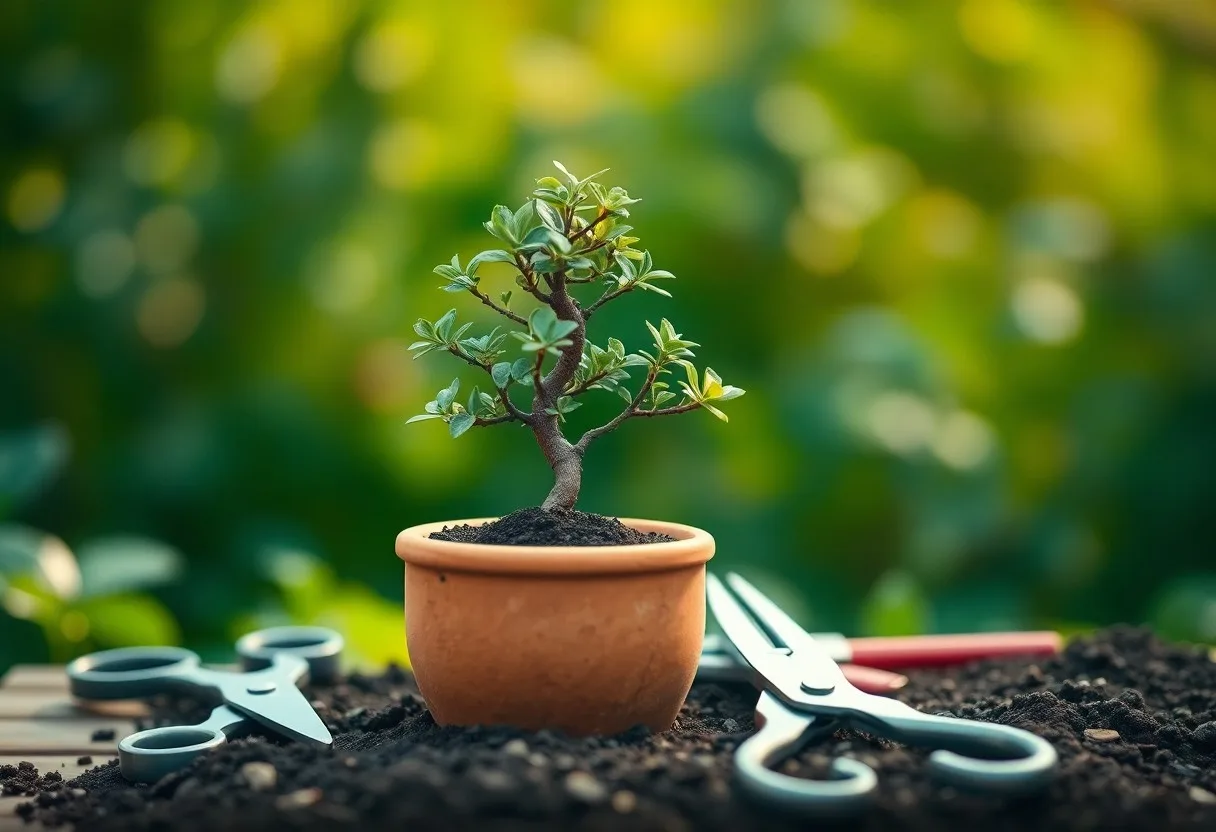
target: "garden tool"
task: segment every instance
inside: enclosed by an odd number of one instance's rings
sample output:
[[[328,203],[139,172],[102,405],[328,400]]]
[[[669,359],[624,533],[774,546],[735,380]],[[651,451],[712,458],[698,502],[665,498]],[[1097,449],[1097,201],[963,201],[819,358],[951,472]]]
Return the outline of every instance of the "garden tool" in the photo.
[[[1028,631],[887,637],[849,638],[839,633],[815,633],[810,636],[837,663],[850,683],[867,693],[888,694],[901,688],[908,682],[907,677],[894,671],[901,669],[951,666],[982,659],[1055,655],[1061,649],[1062,637],[1054,631]],[[730,647],[729,642],[715,634],[706,634],[697,674],[700,680],[745,681],[750,678],[750,671]]]
[[[724,583],[712,573],[707,575],[707,602],[732,647],[753,671],[752,678],[761,690],[755,713],[758,731],[739,746],[735,754],[735,777],[745,794],[809,815],[836,815],[856,813],[866,807],[878,781],[874,770],[859,761],[845,757],[834,759],[829,780],[816,782],[779,773],[772,768],[807,746],[847,726],[903,743],[934,748],[928,760],[932,774],[958,788],[1000,795],[1025,794],[1042,788],[1052,780],[1057,764],[1056,750],[1041,737],[1009,726],[954,717],[924,714],[897,700],[865,693],[853,686],[826,650],[766,596],[738,575],[728,574]]]
[[[170,692],[191,692],[218,695],[221,701],[206,721],[196,725],[157,727],[131,734],[118,743],[120,771],[128,781],[150,783],[189,764],[193,759],[233,738],[260,727],[290,740],[329,748],[332,736],[297,685],[306,679],[325,681],[335,677],[344,642],[340,634],[326,628],[287,626],[261,630],[243,635],[236,644],[241,670],[203,669],[198,654],[178,647],[136,647],[105,650],[76,658],[67,667],[71,695],[84,700],[134,699]]]

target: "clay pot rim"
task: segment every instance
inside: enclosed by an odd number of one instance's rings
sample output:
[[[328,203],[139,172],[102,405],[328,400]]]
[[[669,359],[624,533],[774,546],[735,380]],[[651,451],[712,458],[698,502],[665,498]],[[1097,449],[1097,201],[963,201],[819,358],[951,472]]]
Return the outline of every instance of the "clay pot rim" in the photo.
[[[635,518],[619,518],[623,524],[644,532],[660,532],[676,539],[668,542],[609,546],[525,546],[474,544],[431,539],[428,535],[447,526],[484,524],[499,518],[490,517],[427,523],[406,528],[397,535],[395,553],[408,564],[453,571],[493,574],[572,575],[658,572],[703,564],[713,557],[716,545],[713,537],[702,529],[678,523]]]

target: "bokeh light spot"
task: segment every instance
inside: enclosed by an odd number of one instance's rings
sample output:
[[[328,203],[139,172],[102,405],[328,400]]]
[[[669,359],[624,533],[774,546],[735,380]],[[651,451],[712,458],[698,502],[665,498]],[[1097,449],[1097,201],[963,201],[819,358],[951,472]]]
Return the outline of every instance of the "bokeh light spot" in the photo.
[[[1083,324],[1084,310],[1079,297],[1070,287],[1059,281],[1044,277],[1033,276],[1021,280],[1013,291],[1012,310],[1015,321],[1023,333],[1033,340],[1047,344],[1059,344],[1069,341],[1077,335]]]
[[[170,348],[180,346],[195,332],[203,316],[205,305],[205,294],[202,285],[190,278],[176,277],[154,282],[147,290],[139,302],[136,313],[136,321],[139,332],[153,347]]]
[[[91,298],[102,298],[114,294],[127,282],[136,264],[136,248],[130,237],[118,230],[103,230],[94,233],[85,238],[77,249],[76,264],[76,282],[82,293]]]
[[[369,149],[369,165],[373,179],[381,186],[393,190],[406,190],[420,186],[432,178],[437,172],[443,149],[439,136],[430,124],[419,119],[403,118],[378,128],[372,137]]]
[[[161,205],[146,214],[138,222],[135,231],[135,245],[140,260],[151,274],[162,275],[171,274],[181,270],[195,253],[200,241],[200,229],[197,221],[188,209],[178,204]]]
[[[983,464],[992,454],[995,444],[993,433],[985,421],[975,414],[960,409],[949,414],[941,421],[933,441],[933,450],[938,459],[952,468],[959,470],[973,469]]]
[[[926,252],[938,258],[947,259],[959,258],[969,252],[975,245],[982,221],[982,214],[972,203],[956,193],[938,190],[930,190],[918,194],[912,201],[909,207],[911,223],[919,242]]]
[[[123,168],[127,176],[136,184],[150,186],[170,184],[185,172],[195,151],[196,140],[189,126],[179,118],[164,118],[146,122],[138,127],[127,140],[123,153]]]
[[[283,48],[276,33],[265,25],[250,25],[238,32],[221,52],[215,71],[216,88],[222,97],[235,104],[251,104],[263,98],[273,90],[279,81],[283,66]]]
[[[359,355],[354,374],[354,385],[357,396],[369,410],[382,413],[398,411],[409,403],[418,385],[416,366],[406,348],[407,342],[392,338],[385,338],[368,345]]]
[[[904,192],[915,178],[915,170],[903,156],[886,148],[875,148],[849,155],[807,165],[803,179],[803,195],[808,213],[822,224],[836,228],[848,229],[859,228],[877,217]]]
[[[365,245],[354,242],[344,242],[323,247],[311,255],[305,269],[305,281],[314,303],[320,308],[328,312],[338,314],[351,312],[365,305],[373,297],[380,279],[380,265],[374,252]]]
[[[977,54],[996,62],[1012,62],[1023,58],[1028,54],[1035,37],[1035,21],[1027,3],[1022,0],[966,0],[959,8],[959,24],[964,40]]]
[[[921,397],[907,392],[894,390],[881,393],[872,400],[867,409],[866,419],[868,429],[874,439],[889,450],[902,455],[910,454],[926,446],[932,439],[936,431],[937,417],[931,405]]]
[[[19,175],[10,188],[7,201],[7,215],[14,228],[27,233],[39,231],[49,226],[59,216],[65,197],[65,183],[61,172],[50,168],[36,167],[25,170]]]
[[[852,265],[857,259],[860,249],[860,235],[856,229],[829,227],[817,222],[800,211],[790,216],[786,224],[784,237],[786,246],[792,256],[805,269],[815,274],[828,276],[840,273]]]
[[[90,624],[86,615],[78,610],[69,610],[62,615],[59,624],[61,632],[65,639],[72,642],[81,642],[87,637],[90,631]]]
[[[379,24],[361,40],[356,48],[353,61],[354,72],[359,82],[369,89],[378,92],[392,92],[402,87],[417,77],[430,63],[434,50],[433,39],[430,32],[418,24],[402,20],[393,20]]]
[[[542,126],[568,126],[582,123],[599,111],[612,93],[591,57],[585,50],[569,42],[554,38],[525,38],[517,46],[511,62],[518,116],[523,121]]]
[[[818,94],[797,83],[783,83],[772,86],[761,93],[756,102],[756,120],[761,131],[774,147],[796,158],[810,157],[829,149],[838,142],[838,130],[825,102]]]

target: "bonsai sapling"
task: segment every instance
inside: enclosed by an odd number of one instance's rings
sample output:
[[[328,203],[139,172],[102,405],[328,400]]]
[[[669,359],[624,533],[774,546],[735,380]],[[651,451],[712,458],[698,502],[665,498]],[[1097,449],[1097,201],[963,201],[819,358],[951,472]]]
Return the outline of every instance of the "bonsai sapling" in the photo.
[[[563,178],[543,177],[527,201],[515,210],[497,204],[484,226],[503,247],[482,251],[461,265],[458,255],[433,270],[446,280],[444,291],[469,294],[515,327],[508,334],[500,327],[474,337],[471,323],[458,323],[455,308],[435,321],[420,319],[413,327],[420,339],[408,347],[416,357],[441,350],[488,374],[487,391],[475,386],[465,402],[458,401],[459,378],[440,392],[413,421],[441,419],[456,438],[474,427],[520,423],[531,431],[554,474],[554,484],[540,508],[547,511],[573,510],[580,493],[583,455],[592,443],[628,421],[705,410],[725,422],[728,418],[717,405],[745,394],[743,390],[725,384],[710,367],[699,373],[691,361],[697,343],[683,338],[665,318],[656,326],[646,321],[654,346],[628,354],[621,340],[610,336],[604,348],[589,341],[586,327],[605,305],[637,290],[671,297],[657,282],[675,278],[671,272],[654,268],[650,251],[635,249],[628,207],[638,202],[621,187],[607,187],[598,181],[606,170],[581,179],[554,161]],[[566,436],[567,416],[581,405],[580,398],[594,390],[618,395],[626,404],[612,419],[571,439]],[[491,293],[482,283],[478,268],[494,261],[514,266],[516,290]],[[526,314],[511,303],[522,294],[537,304]],[[508,335],[517,340],[522,356],[510,357]],[[684,375],[674,392],[668,379],[673,372]],[[529,391],[527,406],[517,403]]]

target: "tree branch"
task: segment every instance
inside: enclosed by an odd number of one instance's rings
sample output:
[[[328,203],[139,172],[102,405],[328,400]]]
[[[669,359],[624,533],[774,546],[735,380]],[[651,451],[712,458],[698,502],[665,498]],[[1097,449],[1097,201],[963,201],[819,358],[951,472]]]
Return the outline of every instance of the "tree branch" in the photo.
[[[589,319],[595,311],[610,301],[616,298],[628,293],[635,287],[631,284],[624,288],[619,288],[606,290],[603,295],[590,306],[583,310],[584,319]]]
[[[589,430],[574,444],[580,454],[584,452],[592,441],[616,429],[621,424],[637,412],[639,406],[652,387],[658,375],[658,366],[652,366],[645,380],[625,410],[601,427]]]
[[[575,387],[567,391],[563,394],[571,397],[579,395],[590,389],[592,385],[605,377],[609,372],[605,370],[591,376]]]
[[[504,423],[516,420],[518,417],[512,414],[507,414],[490,418],[476,417],[474,423],[475,427],[487,426]]]
[[[518,324],[522,325],[526,327],[528,323],[526,319],[519,315],[497,304],[486,295],[475,287],[468,290],[485,305],[491,308],[496,312]]]
[[[500,399],[510,416],[525,423],[531,424],[532,414],[519,409],[509,397],[506,387],[501,388],[495,387]],[[474,367],[480,368],[492,377],[491,366],[478,361],[463,351],[458,345],[451,344],[447,346],[449,352]]]
[[[592,232],[595,226],[611,216],[610,212],[601,211],[594,220],[578,232],[569,238],[572,243],[581,237]],[[588,251],[593,249],[587,249]]]
[[[522,256],[517,253],[515,256],[515,262],[517,267],[524,279],[524,290],[545,304],[550,304],[550,297],[539,289],[536,283],[534,274],[527,265]]]

